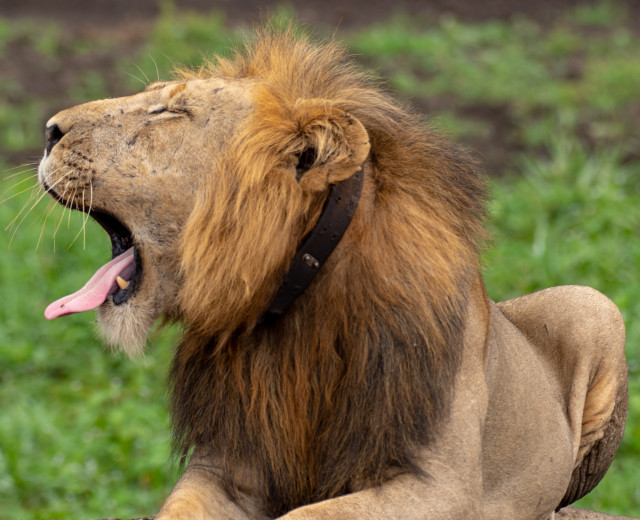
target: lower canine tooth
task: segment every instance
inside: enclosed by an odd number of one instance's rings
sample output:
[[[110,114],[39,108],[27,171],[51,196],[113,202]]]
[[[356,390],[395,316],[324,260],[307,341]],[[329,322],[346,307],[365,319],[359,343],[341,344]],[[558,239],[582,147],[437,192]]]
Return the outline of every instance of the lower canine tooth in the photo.
[[[122,290],[126,289],[129,285],[129,282],[128,282],[121,277],[119,276],[116,277],[116,282],[120,289]]]

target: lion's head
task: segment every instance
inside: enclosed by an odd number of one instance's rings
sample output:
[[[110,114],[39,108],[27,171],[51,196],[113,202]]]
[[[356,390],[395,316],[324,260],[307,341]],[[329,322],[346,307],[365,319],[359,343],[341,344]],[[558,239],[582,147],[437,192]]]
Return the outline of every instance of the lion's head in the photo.
[[[44,188],[62,204],[87,212],[103,226],[111,238],[113,259],[120,259],[119,264],[110,264],[81,291],[50,306],[46,313],[49,318],[98,307],[99,322],[106,337],[132,353],[142,349],[149,328],[160,315],[176,317],[181,313],[177,303],[183,279],[181,272],[181,240],[186,223],[200,196],[212,188],[205,179],[213,166],[212,161],[219,161],[232,135],[253,110],[248,89],[239,82],[211,79],[153,85],[137,96],[88,103],[59,113],[47,123],[47,150],[39,170],[39,179]],[[116,275],[120,276],[122,288],[117,285]]]
[[[148,329],[160,315],[183,323],[186,333],[173,366],[174,418],[180,448],[213,441],[221,450],[224,469],[231,475],[250,461],[261,468],[259,481],[273,511],[380,480],[386,467],[410,467],[417,446],[426,443],[445,414],[458,361],[466,287],[477,270],[477,238],[482,235],[483,186],[470,161],[391,100],[354,66],[338,43],[315,45],[305,37],[264,31],[255,42],[229,60],[219,59],[194,72],[182,72],[175,81],[154,84],[138,95],[89,103],[59,113],[47,123],[47,151],[39,169],[40,183],[59,203],[90,213],[111,236],[113,259],[80,291],[49,307],[48,318],[98,307],[99,323],[107,338],[132,353],[142,349]],[[277,323],[265,324],[260,321],[302,239],[314,226],[332,185],[359,172],[364,171],[364,186],[358,209],[345,235],[310,286]],[[312,435],[324,435],[323,442],[334,447],[321,456],[309,442]],[[287,419],[272,421],[274,412]],[[323,432],[326,425],[343,427]],[[376,427],[376,438],[365,435]]]

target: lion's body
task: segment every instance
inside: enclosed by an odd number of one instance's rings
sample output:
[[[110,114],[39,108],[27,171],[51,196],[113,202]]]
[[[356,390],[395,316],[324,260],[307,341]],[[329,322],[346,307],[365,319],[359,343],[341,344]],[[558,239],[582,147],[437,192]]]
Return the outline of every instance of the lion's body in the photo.
[[[129,233],[115,233],[114,255],[132,245],[136,255],[129,293],[111,292],[98,311],[106,336],[136,351],[157,316],[181,321],[186,329],[172,366],[172,411],[177,449],[185,455],[196,447],[187,469],[157,519],[222,518],[423,518],[544,519],[594,486],[609,466],[624,427],[626,384],[624,329],[615,305],[594,290],[575,287],[558,288],[496,305],[487,298],[478,269],[478,244],[483,240],[484,187],[470,160],[375,89],[334,44],[315,46],[294,36],[265,33],[246,54],[128,98],[95,102],[60,113],[49,122],[51,145],[39,171],[43,183],[62,203],[77,206],[91,194],[92,206],[109,231],[118,226],[100,214],[114,215]],[[311,285],[277,321],[261,320],[297,247],[317,221],[330,185],[358,172],[364,172],[364,190],[350,227]],[[313,157],[303,168],[302,157]]]

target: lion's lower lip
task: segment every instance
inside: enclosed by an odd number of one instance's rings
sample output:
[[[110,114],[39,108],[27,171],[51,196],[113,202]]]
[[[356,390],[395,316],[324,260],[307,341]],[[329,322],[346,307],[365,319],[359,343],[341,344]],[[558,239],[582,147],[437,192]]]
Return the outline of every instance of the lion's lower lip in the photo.
[[[115,282],[112,296],[112,300],[115,306],[121,305],[129,300],[136,291],[140,285],[142,271],[138,248],[134,244],[134,261],[131,265],[129,270],[123,273],[123,277],[128,283],[124,289]]]

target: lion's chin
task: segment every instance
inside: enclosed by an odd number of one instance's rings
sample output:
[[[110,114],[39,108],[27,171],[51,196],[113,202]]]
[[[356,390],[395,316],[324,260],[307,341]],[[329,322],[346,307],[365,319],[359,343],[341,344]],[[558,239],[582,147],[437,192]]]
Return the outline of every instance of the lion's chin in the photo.
[[[143,354],[145,349],[149,331],[158,316],[148,305],[135,303],[135,298],[121,305],[114,305],[109,301],[98,308],[98,330],[100,335],[107,344],[115,349],[125,352],[130,357],[137,357]]]

